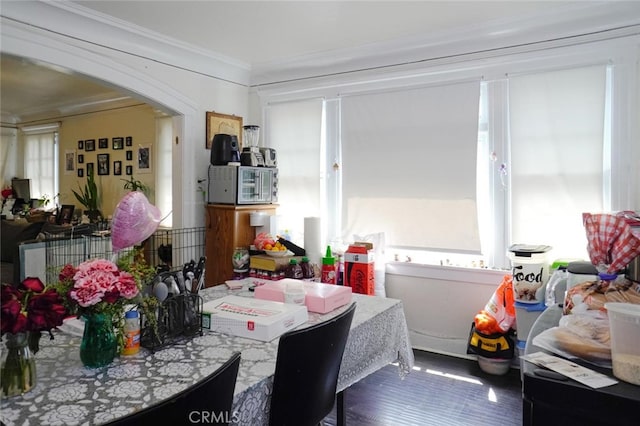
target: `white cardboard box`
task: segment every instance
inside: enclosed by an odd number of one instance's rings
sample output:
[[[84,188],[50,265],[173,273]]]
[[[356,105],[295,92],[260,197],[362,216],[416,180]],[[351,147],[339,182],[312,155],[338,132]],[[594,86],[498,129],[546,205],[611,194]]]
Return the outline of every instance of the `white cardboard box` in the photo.
[[[308,321],[308,314],[306,306],[290,304],[233,295],[229,295],[203,304],[202,319],[203,328],[208,328],[213,331],[263,341],[270,341],[288,331]]]

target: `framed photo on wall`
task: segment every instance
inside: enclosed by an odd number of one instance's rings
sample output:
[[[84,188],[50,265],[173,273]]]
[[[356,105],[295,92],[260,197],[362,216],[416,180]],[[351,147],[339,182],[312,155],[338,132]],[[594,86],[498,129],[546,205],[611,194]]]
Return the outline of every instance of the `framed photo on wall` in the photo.
[[[80,168],[78,168],[77,171],[77,177],[81,177],[80,178],[84,177],[84,169]]]
[[[131,165],[127,165],[126,168],[126,175],[132,175],[133,173],[133,167]]]
[[[109,154],[98,154],[97,158],[98,168],[98,175],[109,175],[109,171],[110,167],[109,162]]]
[[[95,151],[95,139],[84,140],[85,146],[85,151]]]
[[[224,134],[236,135],[238,139],[239,150],[242,151],[242,135],[243,121],[242,117],[233,115],[221,114],[214,112],[206,112],[206,149],[211,149],[212,140],[214,135],[219,133]]]
[[[84,162],[84,155],[82,154],[78,154],[77,157],[77,161],[79,164],[83,164]]]
[[[112,138],[112,146],[113,150],[122,150],[124,147],[124,138],[120,137],[116,137]]]
[[[127,150],[126,153],[126,160],[131,161],[133,157],[133,151],[131,150]]]
[[[108,147],[108,138],[100,138],[98,141],[98,148],[101,149],[107,149]]]
[[[75,150],[65,150],[65,155],[64,159],[65,163],[64,168],[64,174],[67,175],[74,174],[75,170]]]
[[[87,163],[86,166],[86,172],[87,176],[92,175],[94,175],[94,163]]]
[[[83,140],[79,140],[77,144],[78,150],[80,150],[84,149],[84,142]]]
[[[132,138],[131,136],[127,136],[125,139],[126,143],[125,141],[127,147],[131,147],[132,145]]]
[[[122,165],[122,161],[114,161],[113,168],[113,174],[116,175],[121,175],[122,173],[122,169],[121,171]]]
[[[137,173],[151,173],[152,169],[151,158],[151,146],[140,146],[138,149],[136,167],[137,165]]]

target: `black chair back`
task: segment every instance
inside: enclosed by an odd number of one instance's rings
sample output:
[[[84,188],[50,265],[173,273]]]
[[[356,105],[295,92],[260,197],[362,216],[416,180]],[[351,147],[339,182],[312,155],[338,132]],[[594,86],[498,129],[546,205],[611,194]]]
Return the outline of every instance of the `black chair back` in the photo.
[[[198,424],[211,423],[219,425],[226,425],[233,420],[232,404],[241,355],[238,351],[223,365],[199,383],[172,398],[155,405],[148,407],[133,414],[110,423],[108,425],[128,426],[169,424],[174,425]]]
[[[350,307],[338,316],[324,322],[303,329],[293,330],[282,335],[279,342],[270,408],[270,425],[275,426],[291,425],[295,426],[316,425],[331,412],[335,401],[338,377],[341,363],[355,309],[355,302]]]

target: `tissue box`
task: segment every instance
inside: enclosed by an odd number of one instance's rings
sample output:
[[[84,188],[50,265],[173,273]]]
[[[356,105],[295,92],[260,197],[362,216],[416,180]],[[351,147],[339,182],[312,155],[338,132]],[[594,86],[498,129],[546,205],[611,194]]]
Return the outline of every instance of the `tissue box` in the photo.
[[[370,245],[356,243],[350,245],[348,249],[344,254],[344,278],[345,286],[351,287],[353,292],[362,294],[371,295],[375,295],[375,282],[374,255]]]
[[[202,326],[213,331],[263,341],[270,341],[288,331],[308,321],[308,312],[305,306],[289,304],[240,296],[230,295],[203,304],[202,317]]]
[[[302,282],[306,293],[305,302],[308,311],[324,314],[351,302],[352,296],[352,290],[350,287],[304,281],[287,278],[273,282],[268,282],[255,288],[254,293],[255,298],[283,302],[284,300],[284,294],[288,282]]]

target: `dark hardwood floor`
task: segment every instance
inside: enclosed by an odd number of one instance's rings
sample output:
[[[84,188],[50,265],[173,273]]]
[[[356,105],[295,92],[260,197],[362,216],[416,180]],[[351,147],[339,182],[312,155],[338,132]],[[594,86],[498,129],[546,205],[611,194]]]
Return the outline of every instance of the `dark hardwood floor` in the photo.
[[[507,375],[497,376],[484,373],[475,361],[427,352],[414,350],[415,358],[414,370],[403,380],[399,378],[397,365],[389,365],[360,381],[346,390],[344,401],[347,426],[417,425],[421,426],[434,425],[472,425],[510,426],[522,424],[522,399],[520,373],[519,369],[512,369]],[[324,425],[336,425],[335,406],[332,414],[324,420]]]

